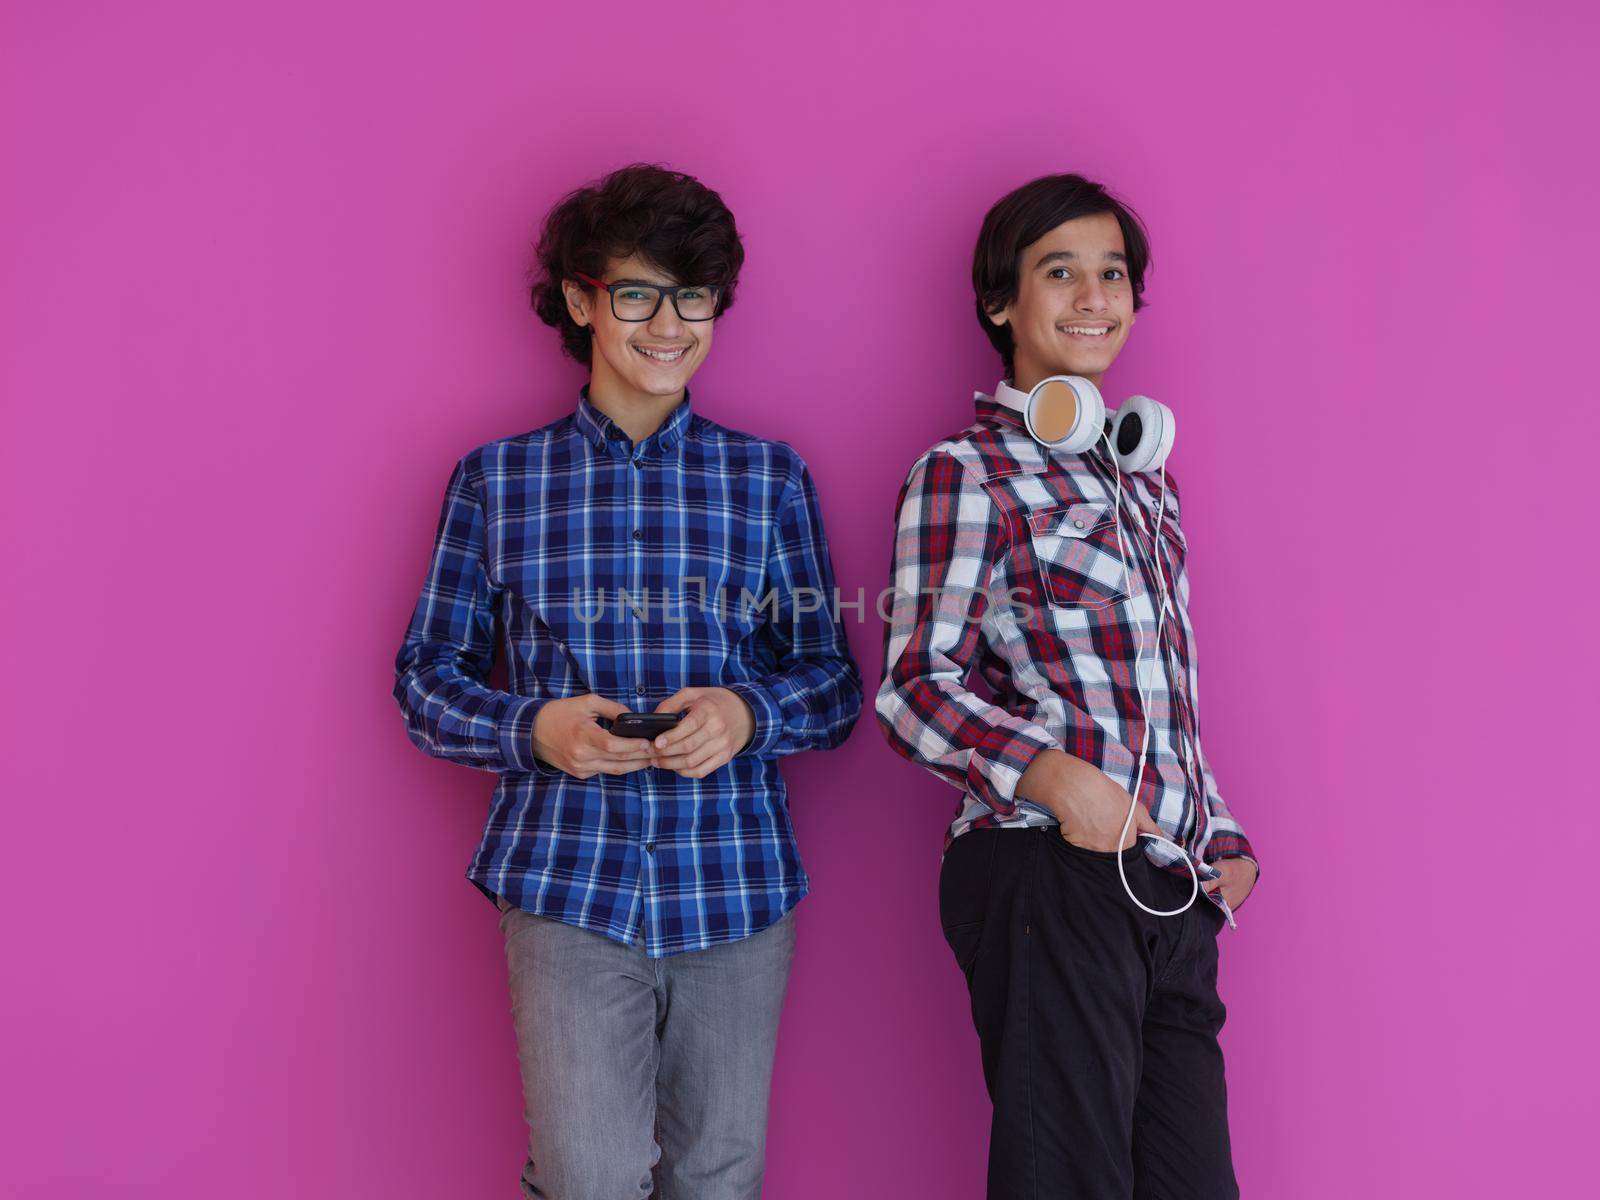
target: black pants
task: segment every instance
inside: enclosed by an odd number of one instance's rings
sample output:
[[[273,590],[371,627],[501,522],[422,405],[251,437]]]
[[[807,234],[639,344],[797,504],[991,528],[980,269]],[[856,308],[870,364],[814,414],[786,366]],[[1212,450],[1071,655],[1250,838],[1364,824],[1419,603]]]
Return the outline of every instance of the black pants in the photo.
[[[1220,1200],[1239,1196],[1231,1161],[1223,1058],[1217,1038],[1226,1014],[1216,988],[1221,911],[1202,895],[1182,916],[1156,917],[1137,908],[1122,890],[1115,852],[1091,851],[1066,842],[1055,825],[1040,828],[971,830],[954,839],[939,877],[941,918],[947,940],[967,979],[993,1113],[988,1174],[988,1200]],[[1130,887],[1151,908],[1174,909],[1186,899],[1193,884],[1150,865],[1137,845],[1121,854]]]

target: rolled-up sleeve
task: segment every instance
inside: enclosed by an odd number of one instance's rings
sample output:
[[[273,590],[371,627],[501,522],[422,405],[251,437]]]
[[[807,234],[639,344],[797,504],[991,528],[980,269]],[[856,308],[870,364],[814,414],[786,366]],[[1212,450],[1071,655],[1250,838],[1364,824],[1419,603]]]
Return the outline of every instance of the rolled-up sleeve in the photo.
[[[990,594],[995,567],[1008,538],[1004,522],[985,489],[956,458],[942,451],[930,451],[914,464],[899,492],[891,579],[893,607],[884,642],[885,667],[875,704],[879,726],[893,750],[982,801],[999,816],[1010,816],[1020,803],[1014,789],[1031,761],[1045,749],[1063,749],[1045,728],[983,700],[965,685],[969,670],[980,648],[983,615],[989,604],[1008,599]]]

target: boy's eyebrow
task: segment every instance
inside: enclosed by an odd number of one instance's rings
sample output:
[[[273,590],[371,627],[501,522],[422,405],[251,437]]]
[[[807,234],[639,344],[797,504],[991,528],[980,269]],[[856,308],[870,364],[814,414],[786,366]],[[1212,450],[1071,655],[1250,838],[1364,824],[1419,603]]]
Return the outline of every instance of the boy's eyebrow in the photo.
[[[1075,251],[1053,251],[1045,255],[1035,264],[1036,269],[1052,261],[1062,259],[1075,260],[1079,257]],[[1126,264],[1127,260],[1125,255],[1120,252],[1108,250],[1102,256],[1104,260],[1120,262]]]

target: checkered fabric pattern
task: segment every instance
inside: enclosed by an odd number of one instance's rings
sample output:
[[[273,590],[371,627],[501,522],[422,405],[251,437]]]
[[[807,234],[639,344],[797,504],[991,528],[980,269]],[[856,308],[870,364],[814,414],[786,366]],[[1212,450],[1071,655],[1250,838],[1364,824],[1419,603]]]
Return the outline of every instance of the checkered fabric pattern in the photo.
[[[1121,540],[1116,519],[1116,469],[1103,441],[1082,455],[1056,452],[1033,441],[1016,409],[978,392],[975,421],[917,458],[900,489],[892,568],[893,614],[884,631],[885,672],[875,702],[878,723],[894,750],[962,791],[944,845],[971,828],[1050,824],[1057,820],[1045,808],[1015,795],[1016,784],[1036,754],[1052,747],[1093,763],[1132,792],[1144,726],[1149,724],[1149,746],[1139,796],[1168,836],[1185,849],[1202,880],[1218,877],[1213,863],[1230,855],[1256,859],[1243,830],[1227,809],[1201,746],[1194,633],[1187,612],[1189,586],[1176,480],[1165,474],[1166,502],[1156,539],[1161,473],[1122,474]],[[1147,839],[1146,854],[1155,864],[1188,877],[1183,855]],[[1160,579],[1165,581],[1170,609],[1156,649]],[[992,703],[967,687],[973,666],[989,688]],[[1141,638],[1144,705],[1133,674]]]
[[[778,760],[801,750],[837,747],[859,716],[863,686],[832,603],[834,578],[815,490],[805,463],[791,446],[729,429],[693,413],[689,393],[656,431],[636,444],[590,401],[585,387],[574,412],[540,429],[480,446],[460,458],[450,474],[425,581],[395,661],[394,691],[411,741],[431,755],[498,774],[483,836],[466,875],[485,895],[631,943],[642,933],[650,957],[709,947],[760,932],[797,904],[809,887],[795,842]],[[684,687],[725,687],[744,698],[756,717],[753,738],[731,761],[700,780],[651,766],[623,775],[569,776],[533,756],[532,732],[537,713],[549,700],[594,692],[644,713]],[[489,688],[497,617],[505,632],[508,690]]]

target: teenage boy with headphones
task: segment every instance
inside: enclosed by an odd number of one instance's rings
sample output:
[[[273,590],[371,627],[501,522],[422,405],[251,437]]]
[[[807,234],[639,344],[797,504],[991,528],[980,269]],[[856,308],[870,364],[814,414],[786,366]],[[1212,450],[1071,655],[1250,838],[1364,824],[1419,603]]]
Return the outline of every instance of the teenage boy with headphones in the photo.
[[[1038,178],[999,200],[984,219],[972,264],[977,316],[1007,370],[993,395],[976,394],[976,420],[918,457],[900,490],[893,567],[894,602],[875,712],[892,748],[963,791],[946,836],[939,886],[942,927],[968,985],[992,1109],[988,1177],[989,1198],[1236,1197],[1219,1032],[1226,1012],[1216,990],[1217,933],[1249,895],[1258,871],[1251,845],[1223,802],[1200,747],[1196,665],[1176,482],[1163,471],[1123,471],[1105,437],[1081,453],[1064,453],[1030,434],[1029,395],[1043,379],[1076,375],[1097,386],[1125,343],[1141,304],[1150,250],[1139,218],[1103,188],[1074,174]],[[966,687],[975,664],[994,693],[991,704]],[[1171,839],[1141,846],[1136,833]]]
[[[718,195],[690,176],[638,163],[567,195],[545,218],[532,305],[590,374],[573,411],[546,426],[469,450],[452,468],[425,584],[396,659],[394,691],[411,741],[429,754],[499,774],[482,840],[466,875],[499,908],[530,1137],[522,1193],[557,1200],[612,1200],[655,1193],[701,1200],[740,1200],[760,1193],[773,1050],[794,947],[794,908],[808,892],[778,766],[782,756],[840,745],[859,714],[863,686],[837,617],[832,567],[812,477],[793,447],[726,427],[692,410],[688,382],[707,357],[716,320],[731,307],[744,252],[731,214]],[[508,691],[488,687],[497,616],[506,624]],[[675,727],[648,737],[632,714],[682,714]]]

